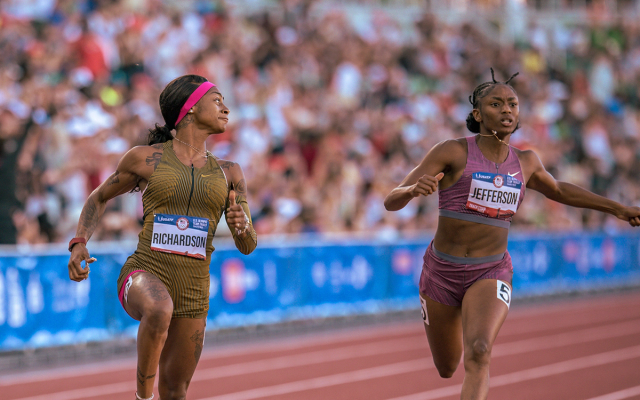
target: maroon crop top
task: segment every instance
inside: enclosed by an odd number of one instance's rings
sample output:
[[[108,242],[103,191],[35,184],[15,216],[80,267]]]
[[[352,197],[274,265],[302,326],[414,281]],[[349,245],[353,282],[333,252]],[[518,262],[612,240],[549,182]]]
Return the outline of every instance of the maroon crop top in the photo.
[[[486,159],[477,145],[475,136],[467,137],[468,155],[466,165],[462,175],[458,181],[449,188],[439,191],[439,215],[445,217],[464,220],[489,225],[509,228],[513,216],[524,199],[525,189],[522,170],[517,156],[510,146],[507,159],[502,163],[498,164]]]

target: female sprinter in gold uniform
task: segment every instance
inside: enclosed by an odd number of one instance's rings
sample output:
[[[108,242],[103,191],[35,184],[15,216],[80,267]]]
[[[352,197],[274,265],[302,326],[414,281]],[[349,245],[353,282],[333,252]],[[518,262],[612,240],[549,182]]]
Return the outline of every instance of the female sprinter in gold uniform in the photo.
[[[140,322],[137,345],[138,350],[136,399],[152,399],[155,376],[159,366],[159,393],[162,400],[184,399],[203,347],[207,312],[209,307],[209,265],[213,250],[212,239],[224,211],[237,248],[245,255],[256,249],[257,239],[246,200],[246,185],[242,169],[237,163],[218,159],[205,149],[205,141],[209,135],[225,132],[229,112],[217,87],[201,76],[185,75],[170,82],[160,95],[160,107],[166,125],[150,130],[148,146],[136,146],[122,157],[115,172],[90,195],[85,204],[79,220],[76,236],[69,244],[71,254],[68,266],[70,279],[80,281],[88,277],[91,259],[86,244],[95,229],[109,199],[139,188],[143,193],[144,222],[136,251],[125,262],[117,282],[119,299],[127,313]],[[88,265],[83,269],[80,264],[84,260]],[[171,133],[174,128],[176,132],[175,138]]]

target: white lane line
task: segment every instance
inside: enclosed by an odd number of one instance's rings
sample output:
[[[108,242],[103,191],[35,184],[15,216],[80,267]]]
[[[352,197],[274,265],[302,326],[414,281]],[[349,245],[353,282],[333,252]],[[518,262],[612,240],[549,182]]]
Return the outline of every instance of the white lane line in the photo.
[[[640,357],[640,346],[634,346],[626,348],[597,354],[564,361],[560,362],[511,373],[492,377],[490,383],[491,388],[502,386],[564,373],[577,370],[599,366]],[[462,388],[461,384],[436,389],[401,397],[397,397],[388,400],[432,400],[459,394]]]
[[[592,398],[587,400],[620,400],[627,399],[636,395],[640,395],[640,386],[637,386],[630,388],[611,393]]]
[[[269,396],[273,396],[303,391],[337,385],[408,373],[430,368],[432,360],[429,357],[424,359],[414,360],[348,372],[321,377],[302,380],[272,386],[264,387],[210,397],[200,400],[249,400]]]
[[[389,335],[406,335],[414,332],[418,334],[422,332],[422,328],[412,323],[402,323],[391,326],[355,328],[340,332],[310,334],[303,337],[263,341],[258,343],[226,346],[212,349],[205,349],[200,359],[201,362],[208,360],[251,354],[301,349],[309,346],[324,345],[339,342],[355,341]],[[135,357],[130,357],[125,359],[112,361],[106,363],[102,362],[93,363],[77,366],[57,368],[51,371],[38,371],[6,375],[0,378],[0,387],[23,383],[31,383],[68,378],[75,378],[80,379],[84,376],[114,372],[126,369],[135,369],[136,361]],[[528,324],[525,330],[512,328],[511,324],[530,317],[545,314],[548,321],[549,315],[584,308],[584,301],[578,301],[565,304],[553,304],[512,310],[507,323],[499,336],[503,338],[525,332],[530,333],[555,328],[575,326],[582,323],[569,319],[558,322],[552,326],[541,324],[534,326]],[[617,297],[596,301],[590,301],[592,313],[607,309],[617,304]],[[620,318],[614,313],[609,313],[611,318],[602,319],[603,322],[608,320]],[[415,318],[419,318],[418,311]],[[636,297],[630,297],[633,301]],[[208,335],[216,334],[208,332]]]
[[[427,341],[413,342],[402,339],[396,339],[353,346],[349,346],[333,349],[273,358],[269,359],[239,363],[223,366],[197,370],[190,382],[203,381],[219,378],[243,375],[247,374],[323,363],[398,352],[423,349],[426,355],[428,351]],[[103,395],[120,393],[133,390],[134,380],[124,382],[84,388],[48,394],[44,396],[36,396],[17,399],[20,400],[71,400],[87,398]],[[426,358],[425,364],[430,364],[430,359]]]
[[[351,330],[344,332],[333,333],[329,336],[324,334],[315,334],[311,336],[299,338],[289,338],[250,344],[239,345],[235,347],[205,350],[201,355],[200,362],[217,359],[252,354],[265,354],[282,351],[302,349],[306,347],[324,345],[335,343],[345,343],[388,336],[401,336],[409,334],[414,331],[418,334],[425,335],[422,326],[416,328],[415,324],[401,324],[399,325],[374,328],[359,328],[360,330]],[[83,376],[120,371],[124,369],[136,369],[136,357],[129,358],[101,363],[94,363],[78,366],[57,368],[51,371],[42,371],[30,372],[0,377],[0,387],[24,383],[33,383],[43,381],[70,378],[78,378]]]
[[[88,398],[119,393],[129,392],[133,393],[136,389],[135,379],[134,381],[133,379],[125,383],[124,382],[91,387],[71,390],[49,394],[34,396],[25,398],[21,398],[18,400],[67,400]]]
[[[370,344],[366,344],[300,354],[255,361],[246,362],[223,366],[204,369],[195,372],[192,382],[247,374],[294,367],[312,365],[370,356],[386,354],[412,350],[423,350],[425,355],[429,354],[426,340],[420,341],[412,341],[397,339]]]
[[[421,348],[426,348],[426,341],[419,343],[405,343],[404,339],[392,340],[302,354],[291,355],[262,360],[239,363],[230,365],[197,370],[191,382],[207,380],[286,368],[318,364],[334,361]],[[495,345],[492,353],[494,358],[498,357],[566,346],[566,345],[625,336],[640,332],[640,325],[637,320],[598,328],[591,328],[579,331]],[[24,398],[17,400],[73,400],[94,397],[100,394],[111,394],[120,393],[130,390],[133,384],[129,382],[120,383],[54,393],[50,394],[46,397],[39,396]],[[433,368],[432,363],[428,361],[428,368]],[[432,360],[429,356],[425,360]]]
[[[304,347],[352,341],[364,339],[370,339],[391,334],[398,336],[406,335],[414,331],[418,334],[422,334],[422,329],[416,330],[415,324],[403,323],[399,325],[372,328],[362,328],[350,330],[345,332],[333,333],[327,336],[318,334],[295,339],[290,338],[274,341],[268,341],[235,347],[220,348],[205,350],[200,358],[200,362],[241,355],[303,349]],[[0,376],[0,387],[24,383],[31,383],[68,378],[80,378],[84,376],[121,371],[125,369],[135,369],[136,357],[129,357],[124,359],[98,363],[93,363],[77,366],[56,368],[50,371],[39,371]],[[523,333],[532,333],[553,328],[569,327],[580,324],[570,319],[556,322],[553,326],[539,325],[531,326],[515,331],[511,325],[507,325],[500,334],[501,338]],[[610,313],[611,318],[602,319],[601,323],[611,319],[620,319],[615,313]],[[517,318],[517,313],[512,313],[506,323],[510,323]]]
[[[492,351],[492,357],[504,356],[523,353],[528,351],[541,350],[594,341],[608,339],[640,333],[640,320],[634,320],[617,324],[585,329],[581,330],[516,341],[495,345]]]
[[[633,305],[640,303],[640,294],[634,294],[607,296],[588,298],[538,304],[534,303],[530,304],[513,305],[513,311],[518,311],[518,318],[527,318],[535,316],[541,316],[546,317],[557,314],[565,314],[572,311],[580,312],[586,309],[598,312],[610,309],[619,310],[622,304],[630,310],[634,310]]]
[[[588,316],[578,318],[568,317],[560,320],[548,317],[533,324],[531,322],[527,323],[516,319],[510,314],[505,324],[499,333],[501,337],[520,335],[546,331],[554,329],[590,325],[594,324],[593,318]],[[612,321],[619,321],[628,319],[616,312],[611,312],[602,316],[598,316],[596,323],[601,324],[609,323]],[[638,318],[636,316],[632,318]]]

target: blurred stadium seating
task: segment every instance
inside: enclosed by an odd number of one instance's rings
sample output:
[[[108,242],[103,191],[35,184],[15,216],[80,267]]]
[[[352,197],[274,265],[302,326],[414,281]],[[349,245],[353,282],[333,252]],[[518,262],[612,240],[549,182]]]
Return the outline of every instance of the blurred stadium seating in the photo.
[[[219,86],[232,112],[227,133],[209,139],[207,146],[217,156],[239,162],[245,171],[256,228],[261,235],[284,233],[371,233],[388,238],[434,228],[436,203],[433,197],[413,202],[399,213],[386,213],[381,200],[438,141],[469,135],[463,122],[471,108],[467,98],[476,85],[490,79],[489,66],[503,79],[518,71],[514,84],[520,96],[522,127],[511,140],[516,147],[535,149],[554,177],[575,183],[627,204],[639,204],[640,186],[638,179],[640,130],[640,1],[496,0],[338,2],[298,0],[277,1],[38,0],[6,0],[0,6],[0,180],[0,244],[66,243],[73,234],[86,195],[114,170],[116,162],[129,147],[145,143],[146,131],[161,120],[157,101],[160,90],[170,79],[189,72],[204,75]],[[626,230],[625,224],[598,213],[566,208],[530,193],[514,224],[517,230]],[[140,194],[129,194],[112,201],[92,240],[123,240],[136,238],[141,214]],[[223,226],[218,234],[229,234]]]

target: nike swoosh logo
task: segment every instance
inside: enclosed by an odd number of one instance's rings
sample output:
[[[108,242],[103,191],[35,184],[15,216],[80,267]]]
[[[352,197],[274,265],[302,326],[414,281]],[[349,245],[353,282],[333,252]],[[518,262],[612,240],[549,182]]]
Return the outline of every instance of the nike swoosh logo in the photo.
[[[514,177],[521,172],[519,170],[518,172],[511,174],[512,173],[507,173],[509,176]]]

